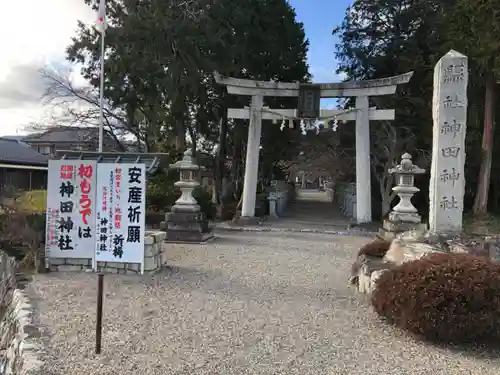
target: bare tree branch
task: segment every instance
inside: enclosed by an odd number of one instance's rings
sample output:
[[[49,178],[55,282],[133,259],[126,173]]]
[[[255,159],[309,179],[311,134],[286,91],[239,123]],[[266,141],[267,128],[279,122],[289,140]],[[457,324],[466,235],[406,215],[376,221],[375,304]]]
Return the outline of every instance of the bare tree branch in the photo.
[[[56,125],[79,126],[87,127],[98,126],[100,117],[100,109],[99,96],[97,90],[89,85],[77,87],[71,79],[69,72],[58,71],[48,68],[44,68],[40,70],[40,74],[47,84],[47,88],[42,95],[41,100],[45,107],[52,110],[50,118],[41,123],[33,123],[28,125],[28,130],[41,130]],[[125,113],[122,109],[113,108],[105,103],[103,107],[104,123],[107,132],[116,140],[118,145],[124,150],[120,137],[128,133],[141,140],[141,134],[137,126],[128,124]]]

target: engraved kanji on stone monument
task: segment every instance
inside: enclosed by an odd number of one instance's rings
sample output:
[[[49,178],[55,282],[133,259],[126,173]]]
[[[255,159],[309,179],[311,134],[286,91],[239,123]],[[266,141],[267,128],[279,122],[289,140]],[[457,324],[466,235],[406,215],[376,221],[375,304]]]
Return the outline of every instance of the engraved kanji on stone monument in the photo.
[[[434,71],[433,116],[433,141],[431,175],[429,191],[430,205],[429,226],[430,232],[441,233],[450,233],[462,231],[463,201],[465,186],[464,173],[467,106],[468,62],[467,57],[452,49],[438,61]]]

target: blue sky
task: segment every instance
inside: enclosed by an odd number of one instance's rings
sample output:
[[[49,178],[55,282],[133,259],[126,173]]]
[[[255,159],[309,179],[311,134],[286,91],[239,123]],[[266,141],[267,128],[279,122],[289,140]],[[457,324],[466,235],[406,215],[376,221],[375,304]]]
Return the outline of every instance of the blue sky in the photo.
[[[310,66],[310,71],[313,76],[313,81],[322,83],[342,81],[336,74],[337,64],[334,56],[336,39],[332,34],[332,30],[342,22],[346,8],[352,4],[353,0],[289,0],[289,3],[295,8],[297,15],[297,19],[304,24],[306,35],[310,42],[308,57],[308,61]],[[330,106],[335,103],[335,99],[326,99],[322,101],[322,106]]]

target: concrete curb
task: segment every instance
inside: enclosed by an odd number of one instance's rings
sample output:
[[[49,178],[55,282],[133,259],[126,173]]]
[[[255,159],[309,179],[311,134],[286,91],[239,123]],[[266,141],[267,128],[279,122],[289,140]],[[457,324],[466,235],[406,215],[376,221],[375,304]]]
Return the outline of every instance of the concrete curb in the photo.
[[[374,236],[378,233],[375,232],[357,229],[335,230],[327,229],[318,229],[306,228],[302,229],[296,228],[281,228],[259,227],[247,227],[231,226],[223,225],[225,226],[216,225],[214,228],[215,231],[220,232],[257,232],[280,233],[308,233],[325,234],[341,236],[357,236],[370,237]]]

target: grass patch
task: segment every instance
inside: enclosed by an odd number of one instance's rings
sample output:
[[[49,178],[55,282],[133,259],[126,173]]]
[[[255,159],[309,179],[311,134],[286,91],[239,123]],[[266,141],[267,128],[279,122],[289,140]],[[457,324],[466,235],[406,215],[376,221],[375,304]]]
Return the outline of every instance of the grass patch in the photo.
[[[470,214],[465,214],[463,223],[464,225],[464,230],[466,233],[486,235],[500,235],[500,215],[490,214],[479,216],[474,216]]]
[[[47,190],[35,190],[33,191],[22,192],[17,199],[18,206],[21,211],[35,213],[43,213],[46,211],[47,195]]]

